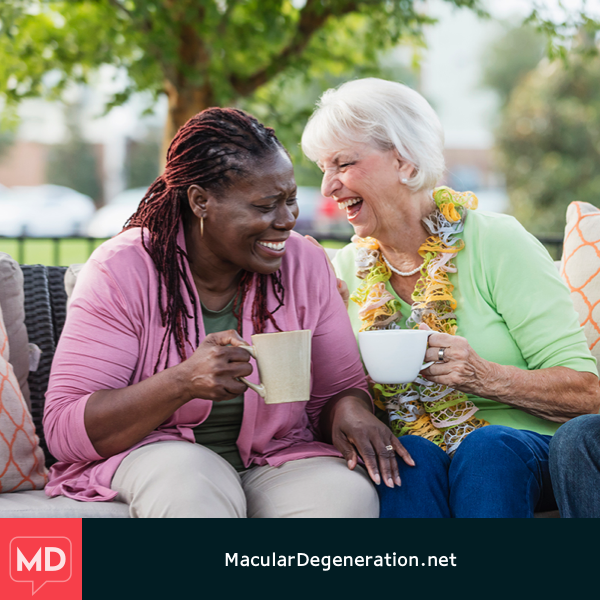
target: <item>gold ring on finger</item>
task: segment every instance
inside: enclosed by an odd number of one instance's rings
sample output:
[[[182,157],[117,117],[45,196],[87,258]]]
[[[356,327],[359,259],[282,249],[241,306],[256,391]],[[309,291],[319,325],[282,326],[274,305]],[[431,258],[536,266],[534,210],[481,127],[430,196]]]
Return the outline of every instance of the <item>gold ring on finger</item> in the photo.
[[[386,450],[391,451],[394,449],[392,445],[387,445],[385,448]]]

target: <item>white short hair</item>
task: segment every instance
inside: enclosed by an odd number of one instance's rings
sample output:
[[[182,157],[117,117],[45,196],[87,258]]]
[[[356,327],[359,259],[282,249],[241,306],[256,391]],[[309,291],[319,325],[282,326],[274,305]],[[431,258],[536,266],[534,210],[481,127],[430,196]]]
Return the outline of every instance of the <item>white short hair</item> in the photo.
[[[396,148],[400,156],[414,165],[417,170],[407,185],[414,191],[433,188],[444,174],[445,166],[443,154],[444,138],[442,126],[435,112],[429,104],[419,93],[400,83],[374,78],[365,78],[344,83],[340,87],[327,90],[317,103],[317,108],[309,120],[303,133],[301,145],[304,152],[309,159],[317,162],[325,154],[351,146],[355,143],[369,143],[380,150],[390,150]]]

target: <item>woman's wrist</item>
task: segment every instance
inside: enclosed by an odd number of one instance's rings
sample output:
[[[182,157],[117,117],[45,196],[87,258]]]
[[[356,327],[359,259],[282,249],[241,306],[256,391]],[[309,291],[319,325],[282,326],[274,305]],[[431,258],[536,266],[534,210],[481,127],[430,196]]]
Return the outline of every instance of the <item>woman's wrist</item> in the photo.
[[[516,405],[515,400],[524,394],[528,395],[532,392],[528,385],[523,388],[524,382],[528,377],[531,372],[514,366],[500,364],[480,359],[482,364],[478,367],[479,377],[477,383],[472,389],[467,392],[483,398],[485,398],[509,405]]]
[[[500,401],[506,400],[509,394],[511,385],[511,379],[509,369],[505,366],[481,359],[483,364],[481,368],[481,389],[474,391],[476,395]]]
[[[472,370],[471,377],[467,377],[467,384],[460,387],[461,391],[483,397],[488,397],[502,393],[505,387],[505,377],[501,365],[487,361],[472,351],[472,356],[467,364],[471,364]]]
[[[352,388],[338,394],[330,399],[323,409],[320,419],[320,428],[325,442],[331,443],[331,436],[333,424],[337,414],[341,411],[349,410],[357,410],[364,409],[373,415],[373,409],[371,400],[369,396],[365,391],[358,388]]]
[[[372,403],[367,393],[359,389],[353,389],[330,400],[332,413],[344,408],[348,405],[361,406],[368,410],[369,412],[373,413]]]
[[[174,397],[179,401],[179,405],[182,406],[194,398],[198,397],[198,394],[193,392],[192,385],[192,378],[186,365],[185,362],[179,364],[164,370],[163,373],[167,380],[166,383],[172,391]]]

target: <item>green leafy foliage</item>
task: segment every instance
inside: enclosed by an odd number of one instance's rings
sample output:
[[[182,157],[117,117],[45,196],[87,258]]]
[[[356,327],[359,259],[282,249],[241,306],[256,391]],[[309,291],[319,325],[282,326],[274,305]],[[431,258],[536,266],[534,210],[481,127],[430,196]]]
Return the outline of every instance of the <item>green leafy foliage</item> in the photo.
[[[284,72],[311,77],[326,73],[338,76],[352,69],[374,65],[380,52],[395,45],[400,39],[418,39],[423,25],[431,20],[410,0],[308,0],[298,8],[289,0],[4,0],[0,5],[0,92],[9,103],[33,96],[57,98],[70,82],[86,82],[100,65],[112,65],[127,73],[127,86],[112,98],[111,106],[125,102],[134,92],[145,91],[153,98],[164,92],[169,96],[171,129],[180,125],[195,112],[210,105],[227,105],[252,94]],[[451,4],[482,12],[478,0],[446,0]]]
[[[8,101],[15,101],[34,96],[58,98],[69,82],[85,82],[93,70],[102,64],[126,65],[134,61],[133,56],[137,50],[135,39],[140,36],[123,37],[121,23],[114,10],[106,2],[57,2],[10,0],[0,4],[0,89]]]
[[[566,209],[569,203],[576,200],[588,202],[600,207],[600,58],[596,52],[590,52],[590,43],[580,40],[579,46],[564,57],[553,61],[545,60],[520,83],[511,94],[497,138],[503,161],[513,214],[528,228],[539,233],[557,233],[563,230]]]

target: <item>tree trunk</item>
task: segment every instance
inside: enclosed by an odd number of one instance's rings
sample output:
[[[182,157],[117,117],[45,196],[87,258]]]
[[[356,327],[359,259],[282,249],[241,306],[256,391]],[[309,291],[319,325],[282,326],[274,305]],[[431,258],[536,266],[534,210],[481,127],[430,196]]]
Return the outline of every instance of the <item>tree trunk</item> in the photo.
[[[168,100],[168,113],[163,136],[163,141],[161,153],[161,167],[165,167],[167,152],[173,138],[181,126],[182,126],[192,117],[204,109],[214,105],[214,97],[211,90],[208,86],[194,87],[188,84],[182,83],[176,87],[171,81],[166,81],[165,84]]]
[[[180,30],[179,59],[179,66],[165,72],[165,89],[168,99],[168,114],[164,132],[162,154],[163,166],[166,162],[167,151],[172,140],[181,126],[197,113],[214,104],[214,95],[207,77],[210,55],[194,27],[185,23]],[[204,74],[203,83],[195,79],[192,84],[185,73]],[[199,6],[198,18],[201,22],[204,17],[204,8]]]

